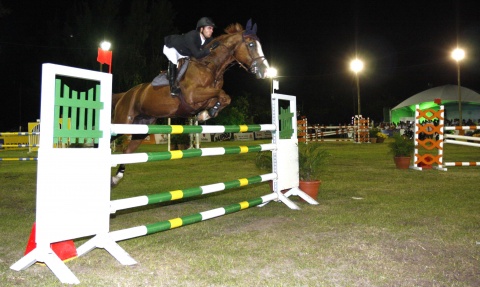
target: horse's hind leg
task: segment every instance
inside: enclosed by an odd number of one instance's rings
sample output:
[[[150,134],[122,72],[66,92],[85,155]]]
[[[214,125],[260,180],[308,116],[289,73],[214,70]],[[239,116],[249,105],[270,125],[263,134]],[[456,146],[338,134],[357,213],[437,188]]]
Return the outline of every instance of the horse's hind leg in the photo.
[[[120,164],[118,169],[117,170],[116,175],[111,177],[111,187],[115,187],[123,177],[125,170],[125,164]]]
[[[123,174],[125,170],[125,165],[123,164],[121,164],[117,170],[116,176],[112,177],[111,180],[111,186],[113,187],[117,185],[120,180],[123,176]],[[112,136],[111,138],[111,142],[115,141],[118,138],[123,135],[117,134],[119,135]]]
[[[132,121],[131,118],[124,108],[123,112],[117,114],[117,110],[119,110],[119,104],[117,104],[115,113],[115,117],[116,123],[129,123],[146,125],[153,124],[157,119],[153,117],[143,116],[136,116]],[[133,153],[141,144],[148,134],[133,134],[130,142],[127,147],[123,152],[124,154]],[[112,187],[116,186],[123,177],[125,170],[125,164],[121,164],[117,170],[116,175],[111,178],[111,185]],[[121,115],[127,118],[123,119],[120,117],[117,118],[117,115],[119,116]]]
[[[141,144],[143,140],[147,135],[146,134],[140,135],[136,134],[132,136],[132,139],[127,147],[124,152],[125,153],[131,153],[135,151]],[[118,168],[115,176],[112,176],[111,181],[111,186],[114,187],[118,184],[123,177],[125,172],[126,165],[124,164],[120,164]]]

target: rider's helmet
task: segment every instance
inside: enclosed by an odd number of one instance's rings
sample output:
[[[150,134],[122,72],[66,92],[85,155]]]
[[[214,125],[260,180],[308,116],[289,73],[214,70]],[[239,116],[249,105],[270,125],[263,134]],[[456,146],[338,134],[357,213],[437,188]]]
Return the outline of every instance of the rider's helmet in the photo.
[[[216,27],[212,19],[208,17],[202,17],[197,23],[196,29],[198,30],[202,27],[207,26],[211,26],[215,28]]]

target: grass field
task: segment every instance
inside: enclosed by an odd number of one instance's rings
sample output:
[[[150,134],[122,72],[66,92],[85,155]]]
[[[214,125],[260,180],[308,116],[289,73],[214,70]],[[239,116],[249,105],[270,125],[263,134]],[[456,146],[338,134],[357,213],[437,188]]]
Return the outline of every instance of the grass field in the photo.
[[[279,201],[225,216],[159,233],[118,242],[139,264],[132,266],[122,266],[105,249],[97,249],[66,263],[81,282],[78,286],[480,286],[480,230],[479,167],[449,167],[448,171],[428,170],[421,171],[396,169],[386,144],[357,144],[349,142],[322,142],[331,155],[328,168],[324,172],[317,205],[310,205],[293,197],[302,210],[292,210]],[[47,267],[37,264],[19,272],[10,269],[11,265],[22,258],[35,217],[36,162],[0,162],[0,224],[2,231],[0,250],[0,286],[63,286]],[[227,181],[260,174],[254,163],[255,153],[132,164],[127,166],[125,178],[111,193],[112,200]],[[270,193],[267,182],[174,202],[120,211],[111,217],[111,231],[157,222],[229,205]],[[473,147],[445,145],[445,161],[480,161],[480,151]],[[24,151],[0,151],[0,157],[31,157]],[[165,150],[165,146],[145,146],[140,151]],[[254,142],[224,142],[220,145],[248,145]],[[218,146],[218,143],[204,143],[202,147]],[[74,240],[77,247],[88,239]]]

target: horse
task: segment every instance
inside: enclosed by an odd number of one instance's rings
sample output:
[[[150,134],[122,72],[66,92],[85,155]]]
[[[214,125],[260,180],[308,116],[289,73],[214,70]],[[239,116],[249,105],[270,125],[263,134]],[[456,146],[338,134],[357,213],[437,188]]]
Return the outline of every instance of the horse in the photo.
[[[213,39],[205,48],[210,48],[216,41],[219,45],[207,56],[201,59],[190,58],[184,75],[179,82],[181,92],[178,97],[171,96],[169,85],[155,86],[150,83],[139,84],[126,92],[112,95],[112,109],[113,113],[112,124],[154,124],[158,118],[184,118],[195,117],[201,122],[217,116],[220,111],[230,104],[231,98],[222,88],[224,82],[223,77],[224,72],[232,65],[237,63],[247,71],[254,74],[257,79],[266,79],[269,65],[263,53],[260,41],[256,34],[257,30],[257,24],[252,25],[251,18],[245,28],[240,23],[234,23],[223,29],[225,33]],[[139,135],[135,134],[123,153],[134,153],[148,134]],[[123,176],[125,171],[125,164],[120,164],[115,176],[112,176],[111,185],[116,186]],[[209,115],[208,110],[214,108],[218,110],[215,114]],[[117,137],[122,135],[112,136],[112,141]]]

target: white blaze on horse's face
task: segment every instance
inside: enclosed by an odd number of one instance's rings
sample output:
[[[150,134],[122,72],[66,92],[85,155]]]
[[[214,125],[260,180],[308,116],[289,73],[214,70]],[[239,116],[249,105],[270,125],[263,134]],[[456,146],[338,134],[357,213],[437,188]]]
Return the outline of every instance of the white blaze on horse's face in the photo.
[[[268,62],[265,57],[260,43],[257,39],[255,42],[256,52],[254,53],[258,55],[257,56],[253,61],[251,65],[251,72],[255,74],[257,79],[262,79],[266,78],[266,71],[268,70],[269,66]]]
[[[267,69],[269,68],[268,62],[265,58],[263,52],[262,47],[257,37],[255,35],[252,37],[245,37],[244,39],[247,49],[250,60],[249,68],[250,72],[255,74],[257,79],[262,79],[266,78],[267,73]]]

